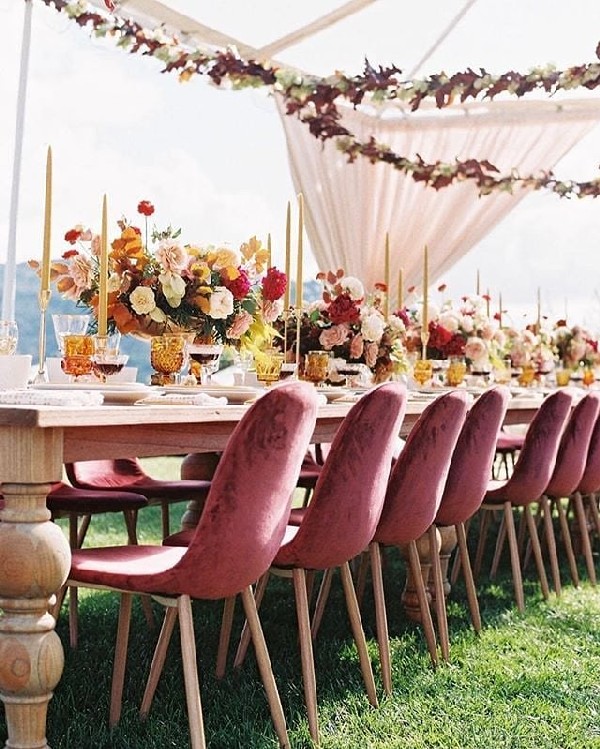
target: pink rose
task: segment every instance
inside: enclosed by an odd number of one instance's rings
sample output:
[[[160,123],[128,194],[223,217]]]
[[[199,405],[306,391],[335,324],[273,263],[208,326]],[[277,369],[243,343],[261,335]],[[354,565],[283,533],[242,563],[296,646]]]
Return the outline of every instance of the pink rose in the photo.
[[[283,300],[279,299],[275,300],[264,299],[262,306],[262,313],[263,319],[267,322],[273,322],[283,313]]]
[[[319,336],[319,341],[325,350],[331,350],[333,347],[341,345],[346,342],[349,332],[348,326],[343,325],[335,325],[328,328],[324,329]]]
[[[379,347],[377,343],[373,342],[368,342],[365,346],[365,362],[368,367],[371,368],[375,366],[377,359],[378,351]]]
[[[249,328],[253,320],[253,316],[243,309],[234,319],[231,325],[227,331],[227,337],[234,339],[239,339]]]
[[[465,356],[472,361],[479,361],[487,357],[488,352],[486,344],[480,338],[472,337],[467,340],[465,347]]]
[[[350,359],[359,359],[362,357],[364,350],[364,343],[363,338],[361,334],[356,334],[351,341],[349,353]]]

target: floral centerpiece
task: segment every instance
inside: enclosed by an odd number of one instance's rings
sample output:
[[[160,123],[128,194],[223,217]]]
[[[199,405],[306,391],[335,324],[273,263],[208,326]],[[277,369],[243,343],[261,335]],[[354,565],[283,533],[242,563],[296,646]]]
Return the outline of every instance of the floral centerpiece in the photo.
[[[224,344],[251,345],[253,339],[271,335],[271,325],[283,310],[282,298],[286,287],[286,276],[275,268],[267,268],[269,253],[255,236],[238,249],[212,246],[203,247],[180,242],[180,229],[149,229],[148,220],[155,210],[149,201],[140,201],[137,209],[144,222],[144,231],[125,218],[118,221],[119,235],[111,242],[108,260],[108,325],[122,333],[145,337],[171,332],[187,332],[198,338]],[[99,262],[100,238],[80,224],[66,232],[65,239],[69,246],[60,260],[51,264],[51,277],[61,295],[97,314],[99,286]],[[31,267],[38,268],[38,262],[30,261]]]
[[[403,340],[405,329],[404,321],[397,315],[392,315],[386,320],[382,310],[384,297],[384,287],[377,287],[373,293],[367,295],[361,280],[344,274],[340,268],[336,273],[330,271],[317,273],[317,278],[323,285],[322,298],[302,310],[300,324],[300,355],[304,356],[308,351],[316,349],[331,351],[334,357],[351,363],[364,364],[370,369],[376,382],[387,380],[392,374],[406,371],[407,365]],[[293,351],[295,347],[297,321],[292,319],[287,326],[287,351]]]
[[[571,328],[567,326],[566,321],[560,319],[553,330],[552,338],[557,358],[566,369],[575,369],[581,366],[591,367],[597,365],[600,361],[598,350],[598,341],[583,327],[576,325]]]

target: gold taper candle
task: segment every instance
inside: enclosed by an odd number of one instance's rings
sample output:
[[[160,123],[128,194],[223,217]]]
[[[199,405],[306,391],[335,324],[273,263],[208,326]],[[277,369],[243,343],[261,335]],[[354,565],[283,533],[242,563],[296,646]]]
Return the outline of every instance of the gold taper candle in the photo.
[[[384,282],[386,286],[386,292],[384,309],[384,313],[386,320],[389,316],[390,310],[390,302],[389,304],[390,296],[390,243],[389,232],[386,232],[385,241],[384,275]]]
[[[267,249],[268,255],[267,264],[267,268],[271,268],[272,266],[272,254],[271,235],[272,234],[268,233],[267,240]]]
[[[47,152],[46,172],[45,195],[44,230],[43,239],[43,249],[41,275],[41,283],[40,288],[42,293],[48,292],[50,285],[50,266],[51,244],[51,225],[52,203],[52,151],[49,145]]]
[[[541,327],[541,292],[540,287],[538,287],[537,292],[537,331],[538,333]]]
[[[107,199],[105,194],[103,198],[101,233],[99,279],[98,323],[98,334],[102,336],[107,336],[107,312],[108,292],[107,288],[108,274],[108,259],[107,236]]]
[[[426,244],[424,248],[423,267],[423,301],[422,324],[423,333],[428,333],[428,287],[429,283],[428,278],[428,248]]]
[[[299,210],[298,225],[297,263],[296,292],[296,308],[300,310],[303,302],[303,214],[304,210],[303,205],[303,196],[301,192],[298,197],[298,206]]]
[[[479,296],[480,294],[480,271],[481,270],[477,269],[476,282],[476,295]]]
[[[489,320],[490,314],[490,291],[488,287],[486,294],[486,315]]]
[[[400,268],[398,278],[398,309],[403,309],[404,305],[403,298],[404,283],[403,278],[403,268]]]
[[[500,292],[499,297],[499,307],[498,318],[499,328],[502,328],[502,318],[503,314],[502,303],[502,295]]]
[[[285,293],[284,296],[284,309],[288,311],[290,304],[290,292],[291,256],[291,208],[289,200],[287,204],[286,222],[285,245],[285,272],[287,280]]]

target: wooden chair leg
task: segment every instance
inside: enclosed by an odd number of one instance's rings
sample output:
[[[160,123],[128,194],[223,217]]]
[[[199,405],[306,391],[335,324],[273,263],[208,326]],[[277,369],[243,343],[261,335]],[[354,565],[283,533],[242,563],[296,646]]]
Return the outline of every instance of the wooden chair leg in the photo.
[[[361,617],[349,564],[350,563],[346,562],[340,566],[340,573],[345,596],[347,610],[351,627],[358,652],[360,666],[368,698],[371,705],[377,707],[378,703],[372,667],[367,648],[366,638],[362,624]]]
[[[362,606],[366,586],[370,557],[369,551],[368,550],[361,553],[359,560],[356,587],[357,600],[358,600],[360,606]],[[381,562],[381,553],[380,555],[380,564]]]
[[[148,678],[139,712],[141,718],[145,719],[149,712],[151,705],[165,662],[168,648],[178,614],[178,610],[175,604],[173,603],[167,606],[163,623],[155,649]]]
[[[182,595],[176,600],[180,623],[180,634],[186,699],[191,745],[192,749],[206,749],[197,664],[197,658],[190,596]]]
[[[166,500],[161,500],[161,523],[162,537],[163,539],[167,538],[170,534],[169,502]]]
[[[556,542],[552,520],[552,510],[547,496],[542,496],[539,503],[543,517],[544,527],[544,533],[551,569],[553,579],[553,583],[556,595],[561,595],[561,583],[558,560]]]
[[[498,569],[500,560],[506,539],[507,535],[507,531],[505,518],[503,516],[500,522],[495,548],[495,549],[489,576],[491,580],[495,579]]]
[[[216,679],[222,679],[225,675],[227,655],[228,651],[234,615],[236,596],[232,596],[224,600],[222,620],[220,634],[216,663],[215,673]]]
[[[133,595],[129,593],[121,593],[120,604],[113,670],[110,701],[109,724],[111,728],[117,725],[121,716],[122,700],[127,654]]]
[[[334,572],[333,568],[329,569],[325,570],[320,585],[311,626],[311,636],[314,642],[315,641],[321,624],[325,608],[329,595]]]
[[[436,637],[432,618],[426,591],[422,575],[421,565],[417,548],[415,541],[411,541],[406,547],[411,574],[414,579],[414,584],[418,599],[424,632],[432,664],[435,668],[438,662]]]
[[[589,579],[592,585],[596,585],[596,577],[595,568],[592,550],[587,527],[587,522],[581,494],[577,492],[572,496],[575,515],[578,522],[581,539],[581,543]]]
[[[575,555],[573,549],[571,535],[564,507],[560,498],[557,498],[555,503],[561,531],[561,535],[567,558],[572,582],[574,586],[579,587],[580,583]]]
[[[312,643],[310,632],[310,623],[305,574],[305,570],[294,568],[292,577],[295,597],[298,626],[305,700],[308,716],[309,730],[313,741],[317,746],[320,742],[319,735],[317,707],[316,681]]]
[[[480,577],[484,553],[491,513],[489,510],[482,508],[479,512],[479,533],[473,573],[476,579]]]
[[[246,621],[243,626],[241,635],[233,665],[234,669],[240,668],[244,662],[250,640],[250,634]],[[270,573],[267,571],[259,580],[255,588],[254,594],[257,610],[259,609],[269,580]]]
[[[388,695],[392,693],[391,663],[387,617],[383,581],[380,545],[376,542],[372,542],[369,547],[369,552],[372,576],[372,580],[375,608],[377,637],[382,679],[384,690]]]
[[[241,594],[246,618],[254,646],[258,666],[269,704],[272,719],[281,747],[289,748],[290,746],[284,713],[275,681],[271,663],[258,614],[252,589],[249,585]]]
[[[76,538],[72,540],[76,545],[70,548],[82,548],[88,530],[91,522],[91,515],[83,515],[81,519],[77,533]],[[76,520],[77,522],[77,516],[75,516]]]
[[[520,612],[524,612],[525,608],[523,586],[516,532],[513,515],[513,509],[510,502],[505,502],[503,506],[503,517],[505,520],[504,525],[509,544],[513,583],[517,607]]]
[[[435,606],[437,626],[442,656],[445,661],[449,661],[449,639],[443,579],[440,561],[438,541],[438,532],[436,527],[432,524],[428,531],[429,541],[430,559],[435,598]]]
[[[536,523],[531,512],[531,508],[528,503],[523,509],[530,537],[531,546],[537,569],[541,587],[542,595],[546,600],[549,596],[549,588],[547,578],[543,561]]]
[[[592,493],[586,497],[588,507],[589,507],[591,516],[595,527],[596,535],[600,536],[600,514],[597,502],[597,498],[595,494]]]
[[[457,558],[461,559],[464,579],[471,618],[474,629],[478,634],[481,630],[481,618],[477,594],[472,572],[468,550],[465,527],[464,523],[460,523],[455,526],[457,535],[458,547]]]

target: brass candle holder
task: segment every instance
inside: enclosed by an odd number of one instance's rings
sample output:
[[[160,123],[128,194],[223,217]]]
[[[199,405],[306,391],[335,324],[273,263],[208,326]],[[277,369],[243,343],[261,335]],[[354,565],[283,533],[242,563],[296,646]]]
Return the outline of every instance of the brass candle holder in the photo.
[[[40,313],[39,338],[38,341],[38,353],[39,357],[37,373],[33,379],[33,384],[42,384],[48,382],[48,377],[46,367],[46,314],[51,295],[51,290],[40,291],[38,298]]]

